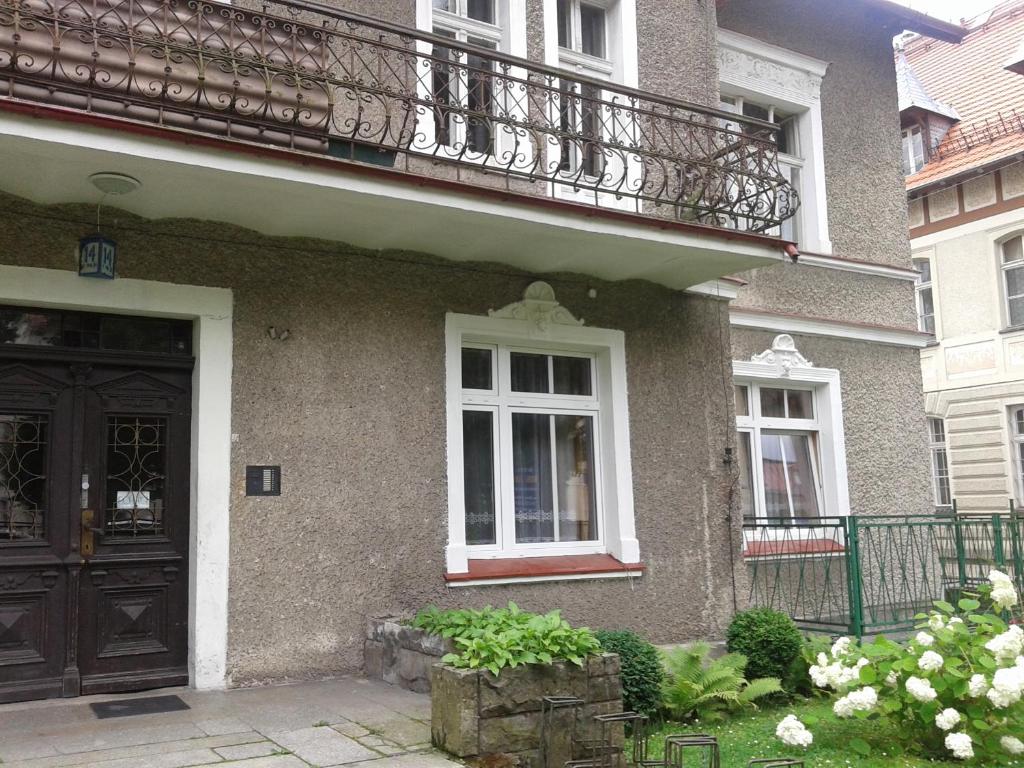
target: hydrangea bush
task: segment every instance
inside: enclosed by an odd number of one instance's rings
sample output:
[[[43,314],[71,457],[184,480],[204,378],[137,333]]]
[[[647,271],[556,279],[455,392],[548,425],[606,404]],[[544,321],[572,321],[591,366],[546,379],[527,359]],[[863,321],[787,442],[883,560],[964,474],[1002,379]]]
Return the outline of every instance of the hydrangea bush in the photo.
[[[860,644],[850,638],[839,638],[828,653],[821,653],[809,670],[814,685],[834,692],[833,714],[838,718],[887,718],[905,735],[906,745],[922,749],[931,756],[967,760],[987,765],[1005,762],[1024,753],[1024,632],[1018,624],[1004,620],[1018,607],[1018,595],[1009,576],[994,569],[978,594],[962,598],[956,607],[940,600],[930,614],[919,614],[918,634],[901,644],[881,637],[870,643]],[[811,735],[792,714],[780,724],[776,735],[789,746],[806,747],[812,742]],[[864,740],[853,740],[850,748],[866,754],[871,748]]]

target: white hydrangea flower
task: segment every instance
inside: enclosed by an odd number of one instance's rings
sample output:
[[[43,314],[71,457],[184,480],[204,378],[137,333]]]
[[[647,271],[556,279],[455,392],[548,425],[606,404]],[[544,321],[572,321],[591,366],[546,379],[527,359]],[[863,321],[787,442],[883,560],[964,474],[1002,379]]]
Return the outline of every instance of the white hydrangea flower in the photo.
[[[795,715],[791,714],[785,717],[778,725],[776,731],[776,735],[782,742],[788,746],[805,748],[811,745],[813,741],[813,735]]]
[[[1024,692],[1024,667],[1016,666],[997,670],[993,677],[992,686],[986,695],[992,704],[998,708],[1006,708],[1020,701]]]
[[[920,645],[927,648],[932,646],[936,640],[931,634],[922,631],[917,634],[915,638],[916,642]]]
[[[899,680],[899,676],[895,670],[891,670],[888,674],[885,679],[885,684],[891,687],[897,687]]]
[[[1013,625],[1005,632],[992,638],[985,644],[985,648],[993,653],[999,663],[1005,663],[1024,653],[1024,633],[1019,626]]]
[[[943,615],[937,612],[933,612],[928,620],[928,626],[933,632],[943,629],[946,625]]]
[[[1011,755],[1019,755],[1024,754],[1024,742],[1017,738],[1012,736],[1005,736],[1000,739],[1000,745],[1004,751]]]
[[[965,624],[962,618],[956,617],[952,617],[949,621],[947,627],[951,627],[958,624]]]
[[[1008,575],[998,570],[992,570],[989,575],[989,580],[993,588],[991,594],[991,598],[998,609],[1003,610],[1008,610],[1018,604],[1018,596],[1016,590],[1012,581]]]
[[[946,748],[950,750],[955,758],[965,760],[972,758],[974,755],[972,741],[969,735],[965,733],[954,733],[946,735],[945,742]]]
[[[918,701],[924,703],[932,701],[937,697],[937,693],[928,681],[911,675],[907,680],[905,684],[905,688],[910,695]]]
[[[833,645],[831,649],[831,654],[834,659],[838,659],[849,651],[852,641],[852,637],[840,637]]]
[[[944,731],[949,731],[961,722],[962,717],[956,709],[948,708],[937,714],[935,720],[937,727]]]
[[[833,705],[833,711],[836,716],[840,718],[848,718],[853,715],[855,708],[849,694],[836,700]]]
[[[925,651],[918,661],[919,668],[926,671],[935,671],[941,669],[944,663],[943,657],[939,654],[933,651]]]
[[[869,686],[851,692],[834,703],[833,710],[836,715],[841,718],[851,717],[855,711],[870,711],[877,705],[878,699],[877,693],[873,687]]]
[[[826,654],[820,651],[817,656],[817,664],[821,667],[825,667],[829,665],[829,660]]]
[[[988,684],[984,675],[980,674],[975,674],[970,678],[969,685],[969,692],[971,696],[976,698],[984,695],[989,688]]]

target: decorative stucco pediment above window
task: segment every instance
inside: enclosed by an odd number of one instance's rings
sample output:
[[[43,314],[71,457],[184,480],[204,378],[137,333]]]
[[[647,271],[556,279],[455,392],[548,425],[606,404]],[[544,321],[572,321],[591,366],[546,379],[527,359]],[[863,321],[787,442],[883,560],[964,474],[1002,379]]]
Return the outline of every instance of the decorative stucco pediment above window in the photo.
[[[553,288],[547,282],[537,281],[528,286],[524,292],[523,299],[496,310],[489,310],[488,315],[493,318],[528,321],[539,331],[546,331],[553,325],[582,326],[585,320],[575,318],[571,312],[556,300]]]
[[[758,117],[780,123],[780,170],[798,189],[802,205],[790,231],[783,230],[782,236],[796,240],[803,252],[831,254],[832,248],[828,230],[820,88],[829,63],[806,55],[770,44],[749,36],[723,29],[718,30],[718,67],[723,109],[740,112],[748,117]],[[751,108],[735,107],[738,102]]]
[[[773,365],[777,368],[779,377],[788,378],[794,368],[812,368],[814,364],[808,360],[797,350],[794,339],[788,334],[781,334],[776,336],[770,348],[752,356],[751,362]]]

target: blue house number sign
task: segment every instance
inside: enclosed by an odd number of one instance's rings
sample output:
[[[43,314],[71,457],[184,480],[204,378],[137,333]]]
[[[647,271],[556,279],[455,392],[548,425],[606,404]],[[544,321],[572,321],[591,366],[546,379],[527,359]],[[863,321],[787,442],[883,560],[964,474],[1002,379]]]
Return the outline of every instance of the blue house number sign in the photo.
[[[98,235],[80,239],[79,250],[79,276],[108,279],[114,279],[116,266],[117,246],[116,241]]]

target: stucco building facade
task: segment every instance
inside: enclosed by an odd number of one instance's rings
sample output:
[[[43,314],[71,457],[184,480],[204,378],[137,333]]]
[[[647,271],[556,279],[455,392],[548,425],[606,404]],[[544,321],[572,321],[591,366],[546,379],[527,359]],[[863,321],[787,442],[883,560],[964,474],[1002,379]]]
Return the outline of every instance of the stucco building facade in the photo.
[[[201,5],[205,55],[225,65],[197,73],[196,39],[183,37],[172,68],[127,67],[126,37],[142,47],[169,0],[134,0],[142,20],[92,61],[107,77],[77,81],[73,66],[34,70],[19,51],[76,61],[78,42],[0,35],[0,414],[0,605],[10,642],[0,649],[0,700],[136,689],[178,682],[214,688],[359,670],[367,619],[437,606],[516,603],[596,627],[635,627],[658,643],[721,636],[732,612],[746,602],[743,518],[917,512],[927,503],[918,350],[896,131],[896,89],[886,37],[907,25],[950,38],[957,31],[883,2],[851,3],[840,20],[796,3],[775,4],[808,19],[798,36],[758,3],[497,1],[340,3],[332,14],[286,1],[270,10]],[[250,50],[269,13],[279,34],[255,67]],[[854,144],[844,109],[853,101],[869,118]],[[768,480],[782,466],[784,500]],[[758,60],[779,76],[757,82]],[[36,30],[53,23],[40,4]]]
[[[1024,400],[1024,364],[1020,315],[1015,300],[1021,229],[1024,224],[1024,167],[1020,162],[1024,136],[1016,109],[1024,96],[1024,79],[1014,69],[1020,37],[1024,32],[1024,3],[1007,1],[970,21],[968,33],[959,47],[911,37],[897,57],[901,72],[901,113],[908,177],[909,224],[914,263],[920,274],[917,291],[920,328],[934,335],[921,357],[932,460],[932,497],[936,506],[968,513],[1001,513],[1022,499],[1020,439],[1024,422],[1017,417]]]

